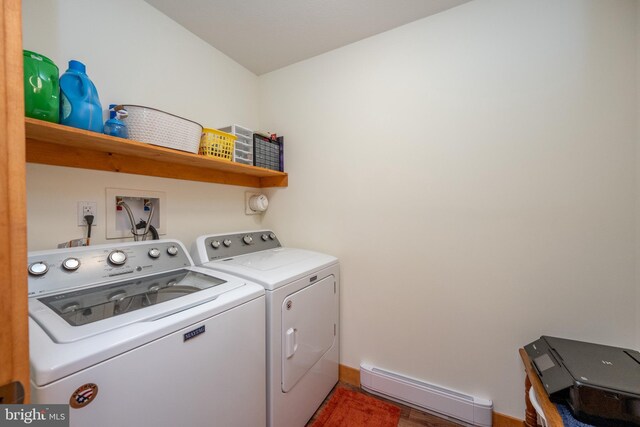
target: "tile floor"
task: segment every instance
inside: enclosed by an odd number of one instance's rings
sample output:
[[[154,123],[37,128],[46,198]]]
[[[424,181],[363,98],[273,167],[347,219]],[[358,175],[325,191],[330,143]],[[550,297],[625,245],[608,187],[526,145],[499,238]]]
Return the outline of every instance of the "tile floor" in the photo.
[[[397,406],[401,409],[400,419],[397,427],[416,427],[420,426],[435,427],[459,427],[461,425],[418,410],[383,398],[379,396],[372,395],[362,390],[358,387],[352,386],[343,382],[339,382],[336,387],[341,386],[352,390],[361,392],[365,394]],[[306,426],[310,426],[327,403],[334,391],[331,392]]]

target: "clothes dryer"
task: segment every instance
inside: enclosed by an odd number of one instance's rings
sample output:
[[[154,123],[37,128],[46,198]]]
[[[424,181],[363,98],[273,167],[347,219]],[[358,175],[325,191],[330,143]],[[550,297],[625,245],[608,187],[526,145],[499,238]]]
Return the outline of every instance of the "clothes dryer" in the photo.
[[[258,231],[204,235],[197,239],[192,251],[196,264],[258,283],[266,289],[267,394],[267,425],[273,427],[303,427],[316,411],[338,380],[339,348],[339,259],[329,255],[302,249],[283,247],[274,233],[269,230]]]

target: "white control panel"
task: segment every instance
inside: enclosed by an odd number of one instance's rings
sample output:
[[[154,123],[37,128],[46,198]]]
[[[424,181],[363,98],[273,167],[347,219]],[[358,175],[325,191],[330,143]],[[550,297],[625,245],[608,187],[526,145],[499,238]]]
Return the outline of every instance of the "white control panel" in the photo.
[[[90,285],[110,280],[117,277],[130,278],[179,269],[193,264],[185,248],[179,241],[171,240],[154,240],[156,241],[134,242],[62,249],[34,252],[30,253],[28,258],[29,288],[29,296],[41,295]]]
[[[269,230],[257,231],[229,234],[207,236],[205,239],[207,254],[209,260],[220,259],[281,247],[279,240],[273,232]]]

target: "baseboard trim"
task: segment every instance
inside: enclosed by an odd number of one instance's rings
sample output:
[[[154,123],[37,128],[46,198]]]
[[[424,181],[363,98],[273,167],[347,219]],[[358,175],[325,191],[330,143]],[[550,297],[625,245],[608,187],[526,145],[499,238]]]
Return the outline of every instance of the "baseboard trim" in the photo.
[[[340,381],[356,387],[360,387],[360,373],[359,369],[340,364],[339,367],[339,379]],[[493,427],[523,427],[524,424],[523,420],[499,413],[494,411],[492,419]]]
[[[359,369],[356,369],[345,365],[339,364],[339,379],[340,381],[356,387],[360,387],[360,373]]]

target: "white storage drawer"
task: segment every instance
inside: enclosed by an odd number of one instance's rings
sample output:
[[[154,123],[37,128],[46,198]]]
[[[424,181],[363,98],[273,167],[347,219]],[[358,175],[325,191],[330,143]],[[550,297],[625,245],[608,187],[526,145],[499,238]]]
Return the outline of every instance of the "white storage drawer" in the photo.
[[[220,130],[235,135],[237,138],[235,142],[233,160],[235,162],[246,164],[253,165],[253,131],[236,124],[218,129]]]

